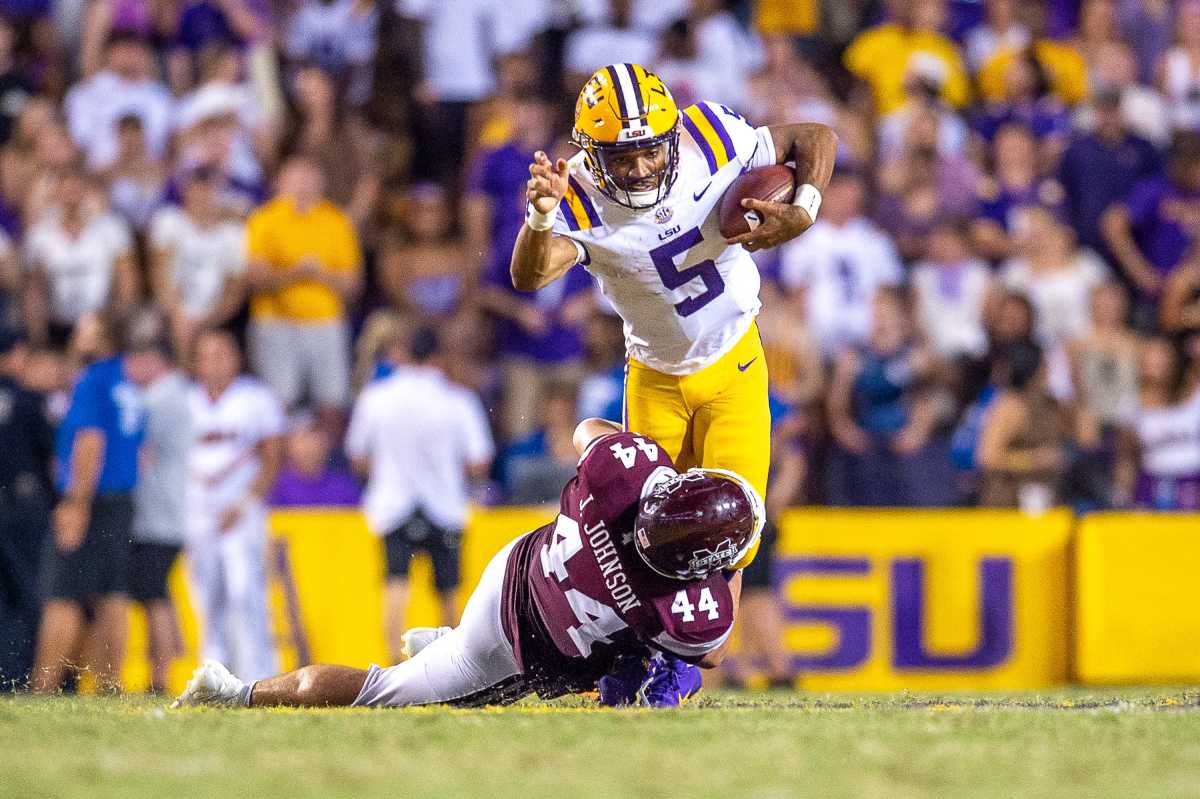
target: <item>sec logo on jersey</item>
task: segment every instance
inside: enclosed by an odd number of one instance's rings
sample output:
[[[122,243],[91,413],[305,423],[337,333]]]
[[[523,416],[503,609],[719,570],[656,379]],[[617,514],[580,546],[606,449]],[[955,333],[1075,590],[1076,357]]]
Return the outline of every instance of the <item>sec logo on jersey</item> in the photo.
[[[657,224],[666,224],[673,218],[673,210],[669,207],[661,206],[655,210],[654,217]]]

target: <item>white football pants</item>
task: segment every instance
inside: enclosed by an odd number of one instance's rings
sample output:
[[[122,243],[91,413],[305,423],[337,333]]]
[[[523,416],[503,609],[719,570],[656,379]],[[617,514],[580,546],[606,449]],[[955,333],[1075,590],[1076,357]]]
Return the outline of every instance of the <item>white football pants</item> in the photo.
[[[502,549],[490,562],[466,605],[459,625],[428,645],[411,659],[387,668],[371,665],[365,683],[353,704],[358,706],[391,707],[453,702],[482,692],[519,674],[517,663],[501,622],[501,600],[507,559],[515,541]]]

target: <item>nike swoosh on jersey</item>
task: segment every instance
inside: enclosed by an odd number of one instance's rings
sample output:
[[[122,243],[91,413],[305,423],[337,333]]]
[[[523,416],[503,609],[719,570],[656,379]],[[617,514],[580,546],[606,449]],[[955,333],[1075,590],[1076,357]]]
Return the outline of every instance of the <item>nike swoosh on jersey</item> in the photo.
[[[751,166],[759,148],[761,143],[756,141],[755,147],[750,156],[746,160],[745,165],[740,172],[744,174],[751,171]]]
[[[705,186],[704,189],[697,193],[694,193],[693,197],[694,201],[699,201],[706,193],[711,186],[711,182]]]
[[[757,359],[757,355],[753,358],[744,364],[744,365],[740,363],[737,365],[740,372],[745,372]]]

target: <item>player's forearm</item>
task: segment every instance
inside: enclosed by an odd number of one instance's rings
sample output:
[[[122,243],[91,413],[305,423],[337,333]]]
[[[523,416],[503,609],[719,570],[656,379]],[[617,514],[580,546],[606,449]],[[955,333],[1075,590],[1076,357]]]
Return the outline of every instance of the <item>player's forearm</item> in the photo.
[[[594,440],[602,436],[614,433],[622,432],[623,428],[618,422],[596,418],[590,418],[584,420],[577,425],[573,437],[573,443],[577,453],[581,455]]]
[[[794,161],[797,185],[810,184],[823,193],[828,186],[836,160],[838,136],[830,127],[817,123],[800,123],[770,128],[776,148],[776,160],[778,164]]]
[[[555,263],[555,237],[551,230],[540,231],[532,229],[528,224],[522,226],[514,246],[510,267],[510,273],[514,288],[523,291],[535,291],[547,285],[564,273],[571,264]]]

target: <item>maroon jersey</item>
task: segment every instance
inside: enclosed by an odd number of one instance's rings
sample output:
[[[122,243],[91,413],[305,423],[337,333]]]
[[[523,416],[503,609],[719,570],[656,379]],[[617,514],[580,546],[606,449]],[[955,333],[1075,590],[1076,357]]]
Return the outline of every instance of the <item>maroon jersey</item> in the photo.
[[[617,655],[644,653],[647,647],[669,652],[694,663],[726,641],[733,624],[733,599],[723,572],[702,580],[682,581],[661,576],[647,567],[634,548],[633,529],[640,501],[653,486],[677,474],[670,459],[651,437],[622,432],[599,437],[583,455],[575,476],[562,491],[560,512],[555,521],[525,536],[514,545],[507,564],[502,609],[503,623],[520,667],[542,695],[591,689],[599,677],[609,672]]]

